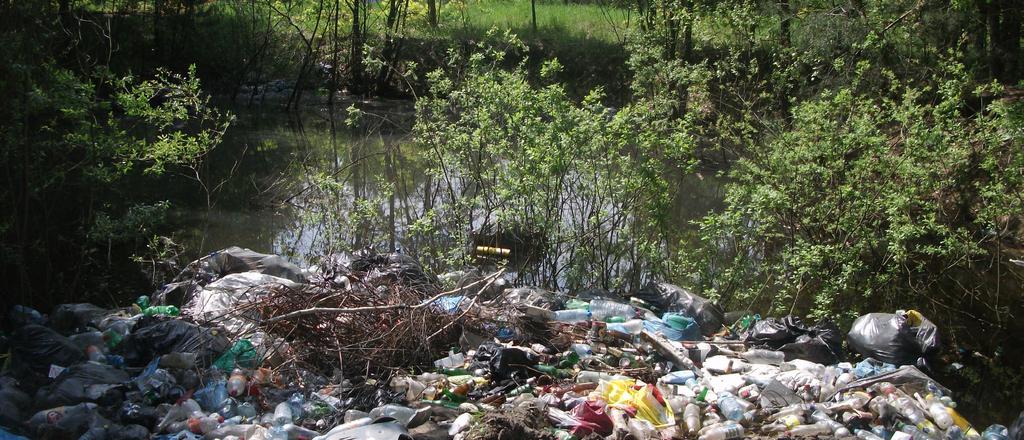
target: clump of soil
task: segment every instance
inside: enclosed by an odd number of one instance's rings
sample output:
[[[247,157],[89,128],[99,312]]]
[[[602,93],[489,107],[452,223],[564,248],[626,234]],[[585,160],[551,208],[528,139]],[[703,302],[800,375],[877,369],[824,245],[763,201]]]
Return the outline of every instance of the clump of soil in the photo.
[[[489,412],[482,417],[479,423],[474,426],[467,436],[465,440],[510,440],[529,439],[558,440],[554,434],[545,429],[551,426],[546,417],[544,412],[532,405],[521,405],[510,410],[498,412]]]

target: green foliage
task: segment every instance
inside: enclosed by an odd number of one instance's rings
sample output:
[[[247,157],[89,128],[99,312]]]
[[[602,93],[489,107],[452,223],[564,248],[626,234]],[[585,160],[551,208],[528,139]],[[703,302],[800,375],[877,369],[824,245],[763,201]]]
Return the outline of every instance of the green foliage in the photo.
[[[932,294],[952,284],[955,276],[971,270],[1001,238],[985,231],[1006,229],[1010,213],[1024,212],[1022,200],[1020,102],[991,102],[974,114],[964,114],[970,83],[963,67],[950,59],[947,70],[933,78],[937,88],[908,86],[894,80],[886,93],[856,86],[823,92],[818,98],[794,106],[791,123],[778,125],[765,146],[734,163],[724,211],[708,216],[700,225],[705,246],[688,262],[704,293],[737,307],[760,306],[775,313],[808,312],[813,316],[850,318],[870,308],[934,307],[963,293],[948,289],[944,298]]]
[[[592,284],[610,288],[636,287],[644,276],[662,271],[660,253],[664,250],[671,193],[667,178],[670,172],[688,170],[692,165],[693,141],[688,134],[688,119],[675,117],[674,107],[655,100],[644,100],[617,110],[601,106],[602,93],[596,90],[577,103],[570,98],[561,84],[531,85],[524,65],[508,70],[499,69],[506,50],[483,47],[470,58],[467,70],[454,77],[438,72],[432,73],[432,95],[417,102],[416,140],[429,156],[433,177],[445,182],[444,215],[451,224],[447,231],[467,232],[480,222],[542,237],[539,270],[527,274],[538,284],[575,288]],[[561,68],[554,60],[541,67],[541,78],[550,78]],[[506,47],[520,47],[518,40],[506,35]]]

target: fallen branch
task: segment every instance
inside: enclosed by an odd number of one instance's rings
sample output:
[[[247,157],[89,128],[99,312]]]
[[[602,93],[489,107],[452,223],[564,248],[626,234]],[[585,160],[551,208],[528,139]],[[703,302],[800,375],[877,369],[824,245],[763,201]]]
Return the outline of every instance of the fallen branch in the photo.
[[[449,295],[460,292],[477,284],[486,280],[487,283],[481,292],[491,285],[494,281],[504,273],[505,268],[503,268],[481,279],[462,287],[439,293],[415,305],[401,304],[393,304],[377,306],[356,307],[348,308],[322,308],[316,307],[299,310],[266,319],[260,321],[260,325],[264,325],[286,320],[301,316],[313,314],[348,314],[390,310],[415,310],[423,308],[430,305],[443,296]]]

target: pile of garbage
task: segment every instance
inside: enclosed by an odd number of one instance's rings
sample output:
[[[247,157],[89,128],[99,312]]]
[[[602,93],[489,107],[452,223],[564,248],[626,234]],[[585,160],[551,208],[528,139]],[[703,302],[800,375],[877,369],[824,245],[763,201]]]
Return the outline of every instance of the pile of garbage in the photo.
[[[89,304],[65,304],[46,315],[18,305],[8,315],[11,332],[0,339],[0,351],[8,353],[0,380],[0,439],[412,439],[645,439],[694,438],[704,440],[792,437],[884,439],[1024,439],[1024,415],[1010,426],[975,427],[957,412],[953,394],[926,373],[941,344],[937,327],[919,312],[871,313],[857,319],[846,334],[830,321],[807,324],[797,317],[767,318],[745,313],[730,319],[713,303],[671,283],[652,284],[626,299],[595,289],[571,296],[529,287],[509,288],[501,269],[489,274],[473,271],[433,277],[408,256],[370,252],[326,258],[322,264],[304,270],[279,257],[231,247],[192,263],[174,282],[124,308],[106,309]],[[443,292],[443,279],[456,286]]]

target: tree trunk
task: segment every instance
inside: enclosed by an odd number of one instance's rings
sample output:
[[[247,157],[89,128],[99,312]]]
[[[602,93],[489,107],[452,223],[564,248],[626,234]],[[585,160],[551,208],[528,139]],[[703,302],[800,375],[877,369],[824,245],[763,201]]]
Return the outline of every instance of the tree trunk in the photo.
[[[1001,18],[999,26],[998,39],[993,41],[993,46],[997,47],[1000,58],[1001,75],[996,77],[1006,84],[1015,85],[1020,77],[1019,73],[1021,28],[1021,7],[1016,5],[1018,0],[1000,0],[1000,12]]]
[[[791,46],[791,34],[790,36],[791,18],[792,13],[791,11],[790,0],[780,0],[779,3],[781,14],[780,37],[782,46],[787,47]]]
[[[350,63],[351,79],[350,90],[357,94],[362,92],[364,88],[364,69],[362,53],[363,40],[362,36],[361,15],[361,5],[364,0],[352,0],[352,18],[351,41]]]
[[[534,33],[536,33],[538,28],[537,26],[536,9],[536,0],[531,0],[531,4],[532,24],[532,29]]]
[[[437,0],[427,0],[428,12],[428,18],[429,24],[431,28],[437,28],[438,24]]]

